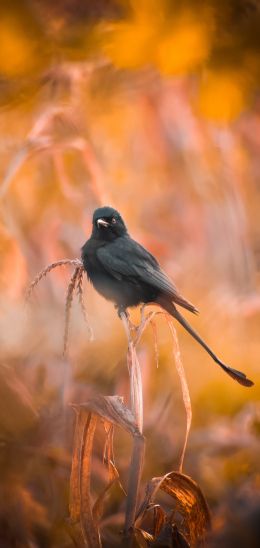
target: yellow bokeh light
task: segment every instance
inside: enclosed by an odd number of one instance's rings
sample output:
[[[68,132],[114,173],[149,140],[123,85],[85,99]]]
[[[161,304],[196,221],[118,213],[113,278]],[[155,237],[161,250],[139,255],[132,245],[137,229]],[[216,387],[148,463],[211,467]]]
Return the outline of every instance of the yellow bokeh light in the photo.
[[[10,17],[2,17],[0,21],[0,35],[1,39],[0,58],[0,72],[7,76],[16,76],[31,70],[33,67],[35,62],[32,41],[27,37],[25,29],[15,20]]]
[[[237,117],[245,106],[246,96],[246,91],[242,76],[237,74],[217,71],[219,72],[207,74],[202,83],[199,92],[198,103],[198,107],[201,114],[206,117],[220,122],[231,121]]]
[[[116,67],[120,68],[137,69],[151,62],[153,57],[154,29],[146,17],[141,17],[130,22],[122,23],[116,25],[108,38],[104,51],[112,61]]]
[[[201,63],[207,59],[210,49],[210,42],[208,30],[204,20],[200,22],[190,17],[181,17],[181,19],[173,24],[170,32],[161,41],[158,47],[157,58],[157,63],[159,68],[163,74],[183,74],[198,67]]]

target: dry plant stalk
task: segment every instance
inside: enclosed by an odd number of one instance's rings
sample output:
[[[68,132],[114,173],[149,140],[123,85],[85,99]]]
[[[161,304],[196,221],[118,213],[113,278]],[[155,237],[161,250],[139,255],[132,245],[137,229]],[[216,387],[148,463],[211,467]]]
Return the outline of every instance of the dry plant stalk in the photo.
[[[78,267],[82,266],[82,262],[78,259],[73,260],[69,259],[63,259],[50,264],[46,267],[39,273],[37,275],[33,280],[29,286],[26,295],[26,300],[27,302],[30,298],[34,289],[45,276],[54,269],[58,267],[68,265],[72,265],[76,267]]]
[[[204,539],[206,531],[211,523],[207,505],[203,495],[195,482],[181,473],[192,419],[190,396],[184,370],[181,360],[176,332],[172,321],[168,314],[161,310],[145,313],[145,305],[141,309],[141,320],[139,326],[132,326],[127,313],[121,313],[121,318],[127,337],[128,344],[127,361],[130,383],[130,409],[126,407],[119,396],[98,396],[81,405],[73,404],[76,414],[76,421],[70,485],[70,503],[71,535],[78,546],[87,546],[91,548],[101,547],[100,521],[102,516],[104,502],[116,480],[120,484],[119,475],[114,463],[113,436],[114,425],[122,428],[132,436],[133,446],[128,478],[128,488],[126,499],[124,534],[124,546],[131,546],[134,540],[140,546],[147,547],[153,544],[172,546],[180,545],[193,546]],[[141,369],[137,353],[137,347],[147,326],[151,324],[155,342],[156,363],[158,367],[158,354],[157,331],[155,320],[158,315],[163,315],[166,319],[173,343],[173,354],[181,385],[187,420],[185,439],[180,460],[179,472],[171,472],[164,477],[154,478],[148,483],[145,496],[137,512],[137,508],[145,451],[145,439],[143,435],[143,397]],[[73,260],[65,259],[51,264],[38,274],[29,287],[27,294],[28,299],[37,284],[50,272],[58,266],[71,265],[75,267],[68,285],[65,312],[64,354],[67,348],[71,307],[75,293],[77,293],[80,306],[91,337],[92,333],[83,299],[83,290],[82,286],[84,271],[82,262],[78,259]],[[91,464],[95,431],[99,420],[103,423],[107,436],[104,452],[104,460],[108,468],[108,482],[93,504],[90,490]],[[153,501],[159,489],[168,493],[174,499],[174,509],[169,516],[161,506]],[[141,527],[148,514],[152,522],[152,534]],[[176,510],[182,517],[182,525],[177,527],[175,517]]]
[[[90,341],[93,340],[93,332],[91,328],[83,299],[83,289],[82,287],[84,270],[82,262],[80,259],[63,259],[47,265],[34,279],[29,286],[26,295],[26,301],[28,302],[32,295],[34,289],[44,277],[57,267],[64,266],[76,266],[67,288],[67,293],[65,305],[65,323],[63,341],[63,356],[65,356],[67,350],[70,320],[71,308],[75,290],[76,289],[83,318],[86,324]]]

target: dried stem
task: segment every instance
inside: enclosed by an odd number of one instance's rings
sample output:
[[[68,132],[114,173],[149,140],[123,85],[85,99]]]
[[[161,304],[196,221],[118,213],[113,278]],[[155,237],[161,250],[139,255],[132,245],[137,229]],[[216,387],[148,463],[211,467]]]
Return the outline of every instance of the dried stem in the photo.
[[[84,303],[83,296],[83,290],[82,286],[83,280],[84,271],[83,266],[78,273],[77,284],[77,293],[80,306],[83,317],[87,327],[89,338],[92,342],[94,340],[94,336],[92,328],[90,324],[86,308]]]
[[[82,267],[82,263],[81,260],[77,259],[63,259],[50,264],[41,271],[34,279],[29,286],[26,295],[26,300],[27,302],[30,298],[34,289],[38,284],[41,280],[43,278],[50,272],[54,269],[58,267],[68,265],[72,265],[76,267]]]
[[[63,355],[65,356],[66,354],[68,339],[69,328],[70,318],[71,309],[73,298],[74,291],[76,286],[78,277],[81,270],[82,270],[82,266],[77,266],[75,269],[68,286],[67,291],[65,310],[65,323],[64,336]]]
[[[128,343],[127,362],[130,380],[130,388],[131,410],[135,418],[140,432],[142,433],[143,429],[143,400],[142,379],[140,367],[136,351],[136,345],[139,339],[136,336],[135,340],[132,335],[131,325],[127,314],[123,312],[120,316],[124,327],[126,332]]]
[[[126,538],[129,540],[129,544],[131,547],[131,539],[136,515],[138,498],[139,491],[144,459],[145,447],[145,439],[143,435],[139,434],[135,434],[133,438],[133,449],[129,472],[128,484],[127,499],[126,504],[125,525],[124,530]]]

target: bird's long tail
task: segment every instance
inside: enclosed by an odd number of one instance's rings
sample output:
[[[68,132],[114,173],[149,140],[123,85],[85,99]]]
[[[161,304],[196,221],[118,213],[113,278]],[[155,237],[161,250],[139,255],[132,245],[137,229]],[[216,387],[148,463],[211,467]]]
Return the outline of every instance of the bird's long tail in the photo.
[[[244,373],[230,367],[223,363],[215,354],[211,349],[192,327],[176,308],[174,304],[166,300],[161,299],[159,303],[166,311],[176,319],[195,340],[200,344],[218,365],[230,376],[239,383],[244,386],[251,387],[254,383],[249,379],[248,379]]]

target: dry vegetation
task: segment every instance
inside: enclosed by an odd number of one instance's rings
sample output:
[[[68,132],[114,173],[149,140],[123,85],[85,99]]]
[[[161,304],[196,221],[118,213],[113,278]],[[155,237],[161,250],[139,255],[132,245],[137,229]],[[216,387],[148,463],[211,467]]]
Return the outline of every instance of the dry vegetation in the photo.
[[[114,546],[133,542],[140,546],[223,546],[241,548],[259,546],[259,308],[259,180],[259,36],[260,12],[258,1],[199,2],[185,1],[180,3],[151,0],[48,1],[28,0],[0,4],[1,196],[0,244],[1,248],[0,307],[0,438],[1,478],[0,493],[0,546],[4,548],[95,546]],[[116,206],[126,218],[131,234],[155,254],[181,290],[202,312],[193,324],[226,361],[255,380],[255,386],[248,392],[224,375],[188,336],[178,330],[178,342],[173,324],[150,308],[130,314],[135,330],[124,317],[120,322],[112,305],[98,296],[86,281],[79,258],[81,246],[90,233],[93,208],[107,203]],[[26,290],[33,278],[29,307],[24,305]],[[209,504],[213,518],[210,532]],[[191,432],[191,401],[193,416]]]

